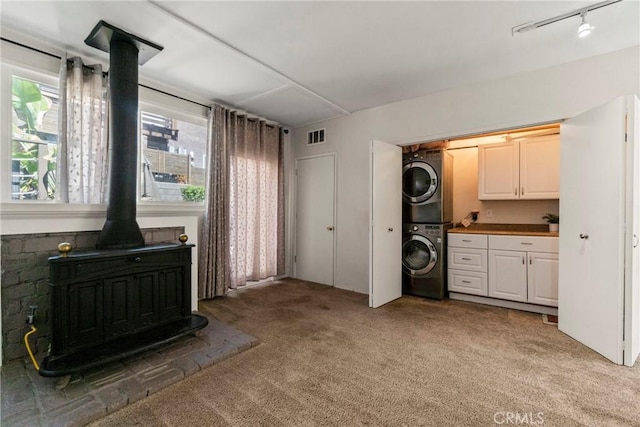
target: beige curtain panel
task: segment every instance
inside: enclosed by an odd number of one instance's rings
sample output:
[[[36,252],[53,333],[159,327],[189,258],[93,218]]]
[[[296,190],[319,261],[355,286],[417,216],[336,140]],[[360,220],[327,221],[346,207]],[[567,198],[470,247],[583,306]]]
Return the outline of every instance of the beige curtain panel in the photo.
[[[225,294],[228,289],[243,286],[249,281],[261,280],[284,273],[284,176],[281,128],[268,125],[264,121],[251,119],[247,116],[214,104],[209,119],[209,173],[207,185],[208,193],[206,204],[204,225],[200,241],[199,296],[203,299]]]
[[[56,196],[59,201],[71,203],[97,204],[105,202],[106,194],[108,162],[108,119],[107,80],[103,75],[101,65],[86,66],[78,56],[69,60],[63,55],[60,70],[60,80],[59,137],[56,172]]]

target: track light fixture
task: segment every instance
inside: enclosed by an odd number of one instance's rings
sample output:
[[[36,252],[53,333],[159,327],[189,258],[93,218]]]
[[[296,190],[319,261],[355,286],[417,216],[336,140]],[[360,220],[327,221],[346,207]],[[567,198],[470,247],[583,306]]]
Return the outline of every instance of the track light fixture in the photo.
[[[578,37],[583,38],[589,35],[593,29],[595,27],[593,27],[587,22],[586,21],[586,12],[582,12],[584,13],[581,13],[581,19],[582,19],[581,23],[578,28]]]
[[[582,38],[590,34],[594,27],[589,24],[586,20],[586,13],[607,6],[620,2],[621,0],[607,0],[582,8],[546,19],[535,22],[529,22],[512,28],[512,35],[523,33],[575,16],[580,16],[582,20],[580,25],[578,28],[578,36]]]

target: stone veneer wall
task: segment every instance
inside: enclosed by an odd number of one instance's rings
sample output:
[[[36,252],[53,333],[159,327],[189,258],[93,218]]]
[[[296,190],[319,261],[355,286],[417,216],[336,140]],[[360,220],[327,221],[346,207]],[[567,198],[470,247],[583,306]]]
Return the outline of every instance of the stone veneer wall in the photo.
[[[40,361],[48,350],[50,330],[49,313],[49,274],[48,257],[58,255],[57,247],[60,242],[71,242],[74,251],[94,250],[100,231],[89,231],[91,232],[52,233],[13,235],[1,235],[1,286],[3,363],[28,355],[22,337],[29,329],[26,323],[32,305],[37,305],[35,325],[39,332],[31,336],[31,346]],[[169,242],[178,243],[178,236],[185,231],[183,227],[171,227],[173,228],[142,229],[146,244],[151,244]]]

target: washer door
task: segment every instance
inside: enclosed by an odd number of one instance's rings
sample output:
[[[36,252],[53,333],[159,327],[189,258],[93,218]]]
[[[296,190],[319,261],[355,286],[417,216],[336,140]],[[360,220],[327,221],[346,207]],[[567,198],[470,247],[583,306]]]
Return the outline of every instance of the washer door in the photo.
[[[421,235],[413,235],[403,243],[402,256],[403,268],[410,274],[414,276],[419,276],[427,274],[434,268],[438,258],[436,248],[432,242],[427,238]]]
[[[403,198],[411,203],[421,203],[427,200],[436,192],[438,185],[438,177],[436,172],[430,164],[422,161],[415,161],[404,164],[403,168]]]

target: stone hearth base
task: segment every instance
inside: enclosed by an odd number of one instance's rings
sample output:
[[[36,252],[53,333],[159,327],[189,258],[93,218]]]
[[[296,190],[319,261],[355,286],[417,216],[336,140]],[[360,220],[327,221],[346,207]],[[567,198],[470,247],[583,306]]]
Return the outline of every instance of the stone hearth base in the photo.
[[[15,426],[82,426],[173,384],[205,368],[259,344],[258,339],[226,325],[207,315],[210,324],[193,336],[187,336],[166,347],[72,376],[69,384],[60,390],[55,387],[60,379],[40,377],[28,359],[13,361],[1,367],[2,413],[0,425]]]

